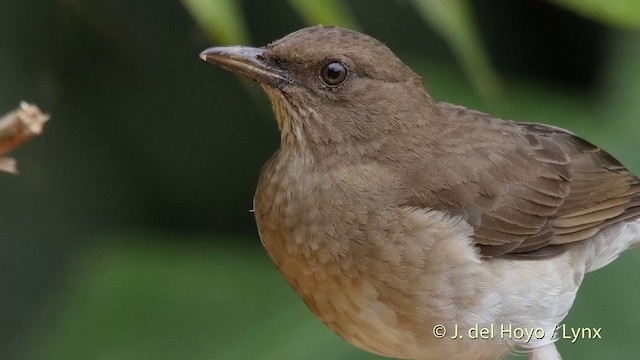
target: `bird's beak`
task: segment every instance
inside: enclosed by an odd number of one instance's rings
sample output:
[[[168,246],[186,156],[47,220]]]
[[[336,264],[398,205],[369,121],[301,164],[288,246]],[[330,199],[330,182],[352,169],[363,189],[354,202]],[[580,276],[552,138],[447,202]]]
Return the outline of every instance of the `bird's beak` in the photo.
[[[215,47],[209,48],[200,53],[200,59],[221,67],[227,70],[250,78],[264,84],[276,87],[287,80],[284,71],[266,63],[264,55],[265,49],[239,46],[226,46],[224,47]]]

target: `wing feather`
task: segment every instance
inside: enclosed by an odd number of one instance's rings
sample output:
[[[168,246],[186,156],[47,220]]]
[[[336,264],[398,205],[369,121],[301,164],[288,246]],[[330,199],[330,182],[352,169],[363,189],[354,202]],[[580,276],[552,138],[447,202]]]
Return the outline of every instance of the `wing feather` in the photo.
[[[424,177],[417,176],[411,186],[423,188],[411,190],[410,204],[417,206],[425,206],[446,211],[464,218],[474,229],[474,240],[485,256],[528,254],[544,248],[545,256],[562,250],[561,246],[551,246],[589,239],[606,227],[619,222],[640,217],[640,181],[612,156],[568,131],[545,125],[502,121],[481,113],[457,106],[441,103],[440,107],[447,117],[453,119],[456,134],[464,134],[465,146],[449,145],[457,149],[455,154],[440,152],[438,158],[447,168],[435,169],[448,178],[434,186],[434,171],[427,170]],[[461,141],[445,138],[439,148],[447,147],[446,141]],[[458,162],[461,155],[470,161]],[[501,146],[495,147],[495,141],[500,141]],[[460,154],[460,148],[466,149]]]

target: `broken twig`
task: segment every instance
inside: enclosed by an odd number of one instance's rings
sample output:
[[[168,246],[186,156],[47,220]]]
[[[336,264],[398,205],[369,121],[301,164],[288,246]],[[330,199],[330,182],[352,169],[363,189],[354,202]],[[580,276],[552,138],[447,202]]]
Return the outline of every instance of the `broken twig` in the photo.
[[[49,119],[49,115],[42,113],[37,106],[22,102],[19,108],[7,114],[0,119],[0,156],[7,153],[36,136],[41,134],[43,129],[44,123]],[[16,174],[17,170],[15,160],[8,158],[0,157],[0,171],[5,171]]]

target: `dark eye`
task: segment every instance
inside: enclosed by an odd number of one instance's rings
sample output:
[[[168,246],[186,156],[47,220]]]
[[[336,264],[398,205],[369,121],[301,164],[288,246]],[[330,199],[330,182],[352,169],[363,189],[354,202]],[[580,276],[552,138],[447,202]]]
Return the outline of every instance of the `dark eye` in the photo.
[[[321,77],[324,82],[328,85],[333,86],[339,85],[345,81],[347,76],[347,70],[345,66],[338,62],[332,62],[323,66],[321,70]]]

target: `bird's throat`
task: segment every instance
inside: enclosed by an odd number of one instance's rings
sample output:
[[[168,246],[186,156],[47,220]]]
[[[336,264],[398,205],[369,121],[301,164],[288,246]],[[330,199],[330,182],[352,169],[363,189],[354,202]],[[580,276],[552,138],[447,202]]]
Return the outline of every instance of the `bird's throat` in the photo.
[[[298,118],[300,115],[284,93],[267,85],[261,85],[267,95],[272,105],[273,110],[281,135],[281,146],[288,146],[294,145],[298,146],[306,144],[306,137],[301,129],[302,121]]]

